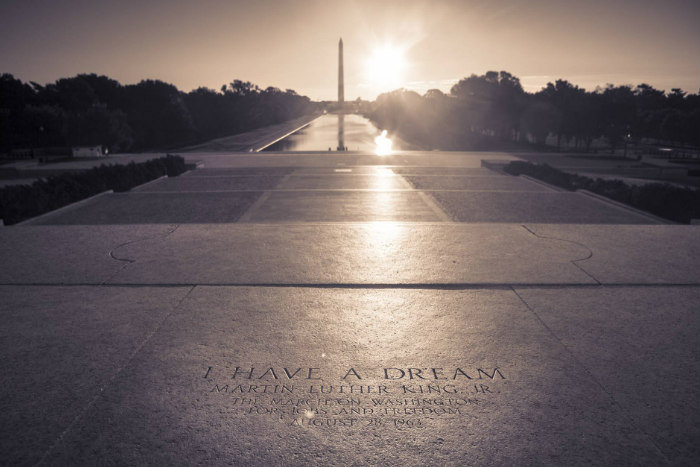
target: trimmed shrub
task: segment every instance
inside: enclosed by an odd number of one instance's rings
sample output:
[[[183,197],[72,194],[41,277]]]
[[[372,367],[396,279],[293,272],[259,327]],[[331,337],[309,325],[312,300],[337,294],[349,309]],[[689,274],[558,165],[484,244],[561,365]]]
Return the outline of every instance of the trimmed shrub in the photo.
[[[683,188],[665,183],[650,183],[638,186],[631,186],[620,180],[606,180],[598,178],[592,178],[564,172],[545,164],[535,164],[523,161],[512,161],[504,167],[504,172],[514,175],[524,174],[568,190],[584,189],[636,208],[676,222],[688,224],[690,220],[700,218],[700,189]]]
[[[8,186],[0,189],[0,217],[6,225],[14,224],[108,190],[122,192],[165,175],[172,177],[184,173],[187,169],[184,158],[168,154],[167,156],[140,163],[131,162],[125,165],[103,165],[84,171],[73,173],[65,173],[39,180],[30,185]]]

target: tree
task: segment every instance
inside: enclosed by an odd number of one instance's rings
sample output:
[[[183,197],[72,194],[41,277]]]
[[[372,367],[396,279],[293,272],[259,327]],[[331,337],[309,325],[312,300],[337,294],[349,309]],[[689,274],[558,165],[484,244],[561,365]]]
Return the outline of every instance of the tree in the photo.
[[[130,127],[134,130],[134,140],[136,148],[159,147],[170,147],[189,142],[194,132],[192,119],[180,93],[175,86],[158,80],[144,80],[137,84],[125,86],[125,109]]]
[[[636,121],[636,115],[635,96],[630,86],[616,86],[608,85],[601,95],[601,110],[602,132],[611,146],[611,152],[614,153],[616,148],[630,132],[635,125]]]
[[[559,128],[561,120],[561,114],[559,110],[540,96],[535,95],[522,113],[521,122],[521,128],[532,136],[537,144],[544,145],[547,137],[550,133],[554,133]]]
[[[463,118],[470,121],[471,130],[486,134],[492,134],[502,139],[517,139],[520,122],[520,115],[525,105],[525,94],[518,78],[505,71],[488,71],[485,75],[479,76],[473,74],[469,77],[461,80],[451,88],[450,94],[462,102],[463,112]]]
[[[70,146],[92,146],[103,145],[108,147],[111,152],[115,152],[129,149],[133,143],[133,130],[128,126],[126,115],[120,111],[110,111],[104,106],[96,106],[84,112],[71,114],[66,118],[63,131],[65,139]]]
[[[260,93],[260,88],[256,85],[248,81],[242,81],[237,79],[230,83],[226,91],[238,96],[247,96]]]
[[[43,105],[37,106],[33,105],[29,105],[23,109],[19,125],[19,129],[22,139],[18,142],[18,146],[40,147],[49,146],[65,146],[65,141],[63,134],[63,127],[65,122],[66,116],[65,112],[57,106]]]
[[[221,93],[204,87],[184,94],[171,84],[156,80],[144,80],[135,85],[123,86],[118,82],[107,77],[94,74],[83,74],[70,78],[64,78],[44,86],[33,82],[26,84],[8,74],[2,74],[0,78],[0,146],[7,151],[13,148],[53,145],[86,145],[105,144],[118,151],[133,148],[140,150],[155,148],[161,149],[232,134],[289,119],[313,112],[316,106],[305,96],[298,95],[294,90],[269,87],[262,92],[256,84],[235,79],[230,85],[221,86]]]
[[[53,85],[47,86],[47,92],[51,93],[52,97],[59,106],[66,111],[71,112],[77,112],[84,111],[98,104],[98,99],[94,91],[88,82],[79,76],[71,78],[58,79]]]

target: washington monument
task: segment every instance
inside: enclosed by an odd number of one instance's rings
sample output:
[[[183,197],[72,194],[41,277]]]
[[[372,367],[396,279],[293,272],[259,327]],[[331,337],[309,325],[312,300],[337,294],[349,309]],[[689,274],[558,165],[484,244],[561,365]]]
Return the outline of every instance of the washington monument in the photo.
[[[340,109],[342,110],[344,103],[344,83],[343,60],[343,43],[342,38],[340,38],[338,48],[338,104]]]

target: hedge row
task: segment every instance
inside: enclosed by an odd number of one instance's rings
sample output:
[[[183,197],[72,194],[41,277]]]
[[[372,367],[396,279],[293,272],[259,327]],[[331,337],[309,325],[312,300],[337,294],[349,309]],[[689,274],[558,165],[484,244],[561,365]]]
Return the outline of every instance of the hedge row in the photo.
[[[688,224],[691,219],[700,219],[700,189],[683,188],[664,183],[650,183],[642,185],[629,185],[620,180],[606,180],[567,173],[545,164],[535,164],[523,161],[513,161],[504,167],[504,171],[513,175],[524,174],[562,188],[570,190],[584,189],[623,203],[633,207],[676,222]]]
[[[188,169],[182,156],[167,155],[167,156],[140,163],[131,162],[125,165],[103,165],[84,171],[73,173],[67,173],[38,180],[30,185],[7,186],[0,189],[0,217],[6,225],[14,224],[108,190],[127,191],[134,187],[165,175],[172,176],[180,175]]]

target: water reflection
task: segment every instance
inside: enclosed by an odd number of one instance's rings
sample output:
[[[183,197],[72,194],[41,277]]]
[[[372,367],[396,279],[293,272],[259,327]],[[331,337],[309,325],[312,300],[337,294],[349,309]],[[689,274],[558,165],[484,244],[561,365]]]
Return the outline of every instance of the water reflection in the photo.
[[[376,143],[375,153],[379,156],[391,155],[392,150],[392,144],[393,144],[391,139],[387,138],[387,130],[382,130],[381,134],[375,138],[375,145]]]
[[[338,114],[338,142],[337,151],[343,151],[347,150],[344,141],[344,123],[345,115],[341,113],[342,114]]]
[[[342,147],[349,151],[363,151],[376,153],[377,146],[374,140],[382,133],[367,118],[356,114],[326,114],[319,117],[306,127],[282,140],[268,147],[263,151],[335,151]],[[409,145],[395,136],[387,135],[386,137],[391,138],[393,150],[405,150],[412,149]]]

